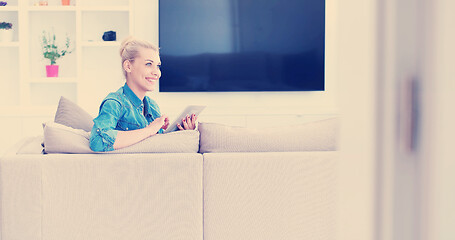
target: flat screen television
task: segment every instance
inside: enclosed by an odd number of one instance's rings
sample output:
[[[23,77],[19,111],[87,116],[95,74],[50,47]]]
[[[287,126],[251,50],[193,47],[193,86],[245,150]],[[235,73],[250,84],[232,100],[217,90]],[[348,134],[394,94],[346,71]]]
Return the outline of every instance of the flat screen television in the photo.
[[[271,91],[324,91],[325,27],[325,0],[160,0],[159,5],[159,41],[162,66],[162,76],[160,80],[160,92],[166,92]]]

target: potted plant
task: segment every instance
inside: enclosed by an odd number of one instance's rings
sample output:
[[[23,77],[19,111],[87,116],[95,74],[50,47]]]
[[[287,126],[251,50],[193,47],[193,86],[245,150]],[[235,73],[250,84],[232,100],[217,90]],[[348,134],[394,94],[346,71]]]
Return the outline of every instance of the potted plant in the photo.
[[[56,41],[56,37],[54,33],[43,31],[42,38],[42,46],[43,54],[44,58],[46,58],[50,60],[50,65],[46,65],[46,69],[47,77],[58,77],[58,65],[56,65],[56,60],[66,55],[71,53],[72,51],[69,50],[70,44],[70,40],[68,36],[66,37],[66,41],[65,46],[62,50],[57,46]]]
[[[12,41],[13,37],[12,23],[4,22],[0,22],[0,42],[8,42]]]

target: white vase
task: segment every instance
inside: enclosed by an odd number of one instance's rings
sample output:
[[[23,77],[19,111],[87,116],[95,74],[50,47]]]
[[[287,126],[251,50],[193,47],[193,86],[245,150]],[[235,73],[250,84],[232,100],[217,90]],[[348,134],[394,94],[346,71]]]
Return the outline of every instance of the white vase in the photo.
[[[3,29],[0,29],[0,42],[9,42],[13,41],[13,30],[11,29],[7,30]]]

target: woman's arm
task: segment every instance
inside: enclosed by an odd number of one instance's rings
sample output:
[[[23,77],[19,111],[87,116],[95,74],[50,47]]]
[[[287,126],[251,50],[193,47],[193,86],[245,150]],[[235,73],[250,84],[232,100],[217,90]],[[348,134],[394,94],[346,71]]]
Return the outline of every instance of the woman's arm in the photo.
[[[112,151],[114,148],[113,146],[118,132],[115,128],[120,117],[122,113],[122,107],[119,101],[113,98],[109,98],[104,100],[101,104],[99,114],[93,121],[94,123],[91,133],[90,140],[90,147],[93,151],[98,152]]]
[[[101,105],[98,117],[94,119],[94,125],[92,129],[90,140],[90,148],[96,152],[102,152],[114,150],[129,146],[157,133],[162,128],[167,128],[169,121],[166,115],[154,120],[146,127],[138,130],[126,131],[114,130],[123,111],[123,108],[119,101],[115,99],[106,99]]]
[[[164,115],[156,119],[147,126],[147,127],[140,129],[128,131],[118,131],[115,141],[113,145],[115,150],[123,148],[132,145],[145,139],[156,134],[161,128],[165,129],[169,123],[168,116]]]

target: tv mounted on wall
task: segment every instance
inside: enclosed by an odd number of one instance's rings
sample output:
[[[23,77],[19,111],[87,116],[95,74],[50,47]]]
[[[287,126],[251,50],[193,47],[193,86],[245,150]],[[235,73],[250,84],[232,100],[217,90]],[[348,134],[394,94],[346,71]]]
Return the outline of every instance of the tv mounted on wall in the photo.
[[[159,41],[162,66],[162,74],[160,85],[160,92],[206,92],[229,91],[324,91],[325,27],[325,0],[161,0],[159,4]]]

